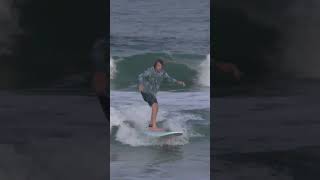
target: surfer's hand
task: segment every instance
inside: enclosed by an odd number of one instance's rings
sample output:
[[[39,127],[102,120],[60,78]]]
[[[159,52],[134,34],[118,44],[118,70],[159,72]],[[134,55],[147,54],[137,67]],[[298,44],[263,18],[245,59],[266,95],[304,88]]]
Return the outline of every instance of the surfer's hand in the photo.
[[[139,86],[139,91],[142,92],[143,92],[144,88],[144,87],[141,83]]]

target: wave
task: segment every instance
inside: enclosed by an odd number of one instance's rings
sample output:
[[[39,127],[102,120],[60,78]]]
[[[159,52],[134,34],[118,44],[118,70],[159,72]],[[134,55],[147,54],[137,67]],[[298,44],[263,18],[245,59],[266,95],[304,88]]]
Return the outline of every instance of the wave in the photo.
[[[152,66],[155,59],[160,58],[165,60],[165,68],[169,75],[179,80],[185,81],[187,85],[186,88],[189,88],[201,86],[210,87],[210,54],[208,54],[206,58],[204,55],[190,54],[182,54],[160,53],[144,53],[146,54],[141,54],[124,57],[119,57],[115,56],[110,58],[110,66],[111,88],[115,89],[119,89],[132,88],[136,86],[137,80],[138,75],[144,71],[148,67]],[[169,84],[166,84],[161,87],[166,90],[175,88],[177,87]]]
[[[113,59],[111,57],[110,60],[110,79],[114,79],[117,71],[116,68],[116,64],[115,64]]]
[[[111,118],[110,131],[112,135],[112,139],[122,143],[122,144],[126,144],[132,146],[141,146],[160,145],[168,142],[156,141],[153,139],[147,137],[142,134],[143,130],[147,127],[148,120],[149,119],[145,118],[150,116],[150,108],[146,105],[139,106],[123,106],[118,109],[111,107],[110,110]],[[164,126],[171,126],[171,130],[184,132],[184,135],[177,140],[170,143],[170,145],[182,145],[188,143],[188,139],[186,131],[187,131],[185,127],[181,126],[181,124],[167,124]],[[163,123],[166,116],[167,112],[161,111],[158,115],[158,123]],[[187,118],[184,116],[176,116],[182,118]]]
[[[210,87],[210,54],[208,54],[205,60],[200,64],[199,73],[199,83],[204,86],[209,87]]]
[[[119,142],[126,145],[135,146],[169,145],[183,145],[189,143],[190,138],[199,137],[209,137],[209,127],[208,123],[210,118],[208,117],[210,112],[209,103],[209,92],[182,92],[178,93],[168,92],[161,92],[158,97],[160,105],[160,109],[158,115],[157,122],[163,127],[170,130],[183,132],[183,135],[178,137],[171,141],[163,141],[156,139],[149,138],[142,134],[142,133],[146,128],[148,124],[150,115],[150,107],[143,101],[138,93],[122,91],[112,91],[111,95],[110,120],[110,130],[112,143]],[[195,103],[187,103],[191,101]]]

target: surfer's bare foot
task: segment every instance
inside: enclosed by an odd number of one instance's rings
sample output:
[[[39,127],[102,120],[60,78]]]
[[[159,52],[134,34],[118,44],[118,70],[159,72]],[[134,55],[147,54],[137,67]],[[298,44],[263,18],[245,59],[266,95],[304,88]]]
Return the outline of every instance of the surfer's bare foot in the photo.
[[[153,127],[149,127],[149,130],[154,131],[164,131],[164,129],[163,128]]]

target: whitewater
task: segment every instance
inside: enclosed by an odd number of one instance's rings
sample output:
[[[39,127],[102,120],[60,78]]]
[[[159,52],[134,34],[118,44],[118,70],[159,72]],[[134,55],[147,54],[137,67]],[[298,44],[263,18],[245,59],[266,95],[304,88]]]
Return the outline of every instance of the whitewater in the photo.
[[[179,137],[174,141],[167,142],[155,141],[154,139],[146,137],[142,134],[150,120],[150,113],[151,111],[148,105],[143,101],[134,84],[137,83],[133,80],[138,77],[129,78],[133,81],[126,86],[132,85],[132,88],[117,89],[117,88],[111,90],[111,97],[110,118],[111,116],[110,131],[112,140],[115,141],[132,146],[143,146],[168,144],[173,145],[182,145],[188,143],[191,137],[205,137],[209,130],[209,120],[204,117],[206,113],[209,113],[210,107],[210,93],[209,89],[210,85],[210,53],[204,59],[200,61],[198,66],[193,66],[194,69],[190,68],[192,70],[196,72],[193,76],[188,77],[187,82],[191,82],[193,85],[186,89],[182,89],[178,86],[172,87],[168,87],[167,91],[159,92],[157,97],[159,102],[160,109],[158,115],[158,121],[161,126],[167,129],[184,132],[183,136]],[[110,56],[110,72],[111,84],[115,82],[119,83],[116,79],[121,77],[121,71],[117,71],[117,62],[128,60],[133,60],[124,58],[116,61]],[[205,125],[208,127],[202,133],[193,128],[192,123]],[[177,67],[190,67],[188,66],[181,65]],[[143,71],[142,67],[140,71]]]

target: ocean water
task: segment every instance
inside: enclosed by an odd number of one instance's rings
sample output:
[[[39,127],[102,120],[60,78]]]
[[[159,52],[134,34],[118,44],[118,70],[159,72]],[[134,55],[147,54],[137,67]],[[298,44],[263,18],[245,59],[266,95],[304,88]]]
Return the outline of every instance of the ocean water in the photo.
[[[210,38],[210,15],[209,0],[194,1],[190,0],[162,1],[151,0],[147,1],[111,0],[111,30],[110,43],[111,47],[110,66],[111,103],[110,112],[111,117],[110,130],[111,137],[110,156],[111,180],[152,179],[199,179],[204,180],[209,179],[210,171],[209,159],[210,155],[210,54],[209,50]],[[167,140],[150,139],[141,134],[150,120],[151,109],[136,90],[137,76],[147,68],[151,66],[156,58],[164,58],[166,71],[173,77],[186,82],[186,87],[162,83],[161,90],[157,96],[159,104],[158,122],[160,126],[172,130],[185,132],[182,136]]]

